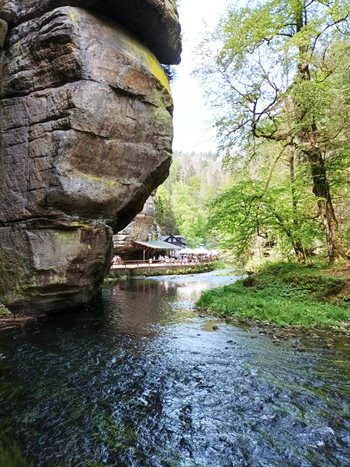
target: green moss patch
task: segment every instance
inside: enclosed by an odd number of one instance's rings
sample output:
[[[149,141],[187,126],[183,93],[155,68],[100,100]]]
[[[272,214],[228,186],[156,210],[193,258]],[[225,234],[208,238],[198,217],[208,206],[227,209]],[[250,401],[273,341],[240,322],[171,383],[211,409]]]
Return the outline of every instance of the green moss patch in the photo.
[[[12,314],[4,305],[0,303],[0,319],[2,318],[6,318],[12,316]]]

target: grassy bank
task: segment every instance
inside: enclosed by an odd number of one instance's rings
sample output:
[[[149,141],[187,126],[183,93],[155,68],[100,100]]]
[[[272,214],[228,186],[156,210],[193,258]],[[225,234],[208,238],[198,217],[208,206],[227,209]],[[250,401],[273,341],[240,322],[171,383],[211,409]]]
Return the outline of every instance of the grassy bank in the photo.
[[[295,325],[307,328],[347,328],[350,318],[350,273],[348,277],[345,271],[306,266],[288,263],[277,263],[263,268],[257,273],[231,285],[205,292],[197,303],[198,307],[213,313],[232,317],[240,321],[250,321],[266,322],[281,326],[288,326]]]

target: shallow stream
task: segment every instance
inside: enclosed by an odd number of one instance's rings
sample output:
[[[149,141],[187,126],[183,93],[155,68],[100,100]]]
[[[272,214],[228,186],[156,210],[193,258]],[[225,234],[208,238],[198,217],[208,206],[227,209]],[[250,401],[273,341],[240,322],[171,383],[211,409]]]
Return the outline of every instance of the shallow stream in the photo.
[[[233,282],[236,277],[217,271],[193,276],[165,276],[152,279],[137,279],[121,281],[103,291],[101,299],[80,311],[52,316],[26,325],[21,329],[3,330],[0,334],[0,412],[2,427],[11,426],[10,434],[22,447],[35,466],[203,466],[350,466],[350,338],[297,336],[280,339],[265,334],[263,330],[238,327],[221,320],[201,316],[194,311],[194,303],[204,289]]]

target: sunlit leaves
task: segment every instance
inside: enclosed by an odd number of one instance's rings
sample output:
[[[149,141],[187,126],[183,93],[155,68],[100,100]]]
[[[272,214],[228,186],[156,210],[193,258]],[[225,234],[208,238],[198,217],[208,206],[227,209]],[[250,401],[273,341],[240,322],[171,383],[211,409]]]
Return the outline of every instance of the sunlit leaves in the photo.
[[[281,245],[286,245],[286,250],[295,243],[311,249],[321,238],[320,225],[324,224],[329,257],[334,258],[341,251],[335,213],[342,204],[341,197],[348,197],[347,169],[350,134],[350,31],[349,27],[350,3],[344,0],[266,0],[247,2],[247,6],[230,8],[219,24],[211,43],[206,43],[206,54],[201,54],[197,75],[201,77],[217,113],[216,126],[227,166],[236,171],[236,186],[217,200],[213,207],[212,223],[222,236],[223,244],[232,246],[238,255],[247,251],[247,246],[258,236],[260,227],[277,236]],[[293,153],[294,172],[288,175],[281,168],[288,158]],[[266,172],[261,166],[253,168],[261,158],[266,158],[266,163],[271,165],[271,170]],[[253,198],[249,198],[250,183],[255,188]],[[320,196],[312,197],[312,193],[324,193]],[[241,171],[242,167],[247,167],[246,175]],[[247,215],[246,202],[250,207]],[[322,217],[318,222],[317,214]]]
[[[307,250],[311,250],[315,245],[315,239],[321,239],[321,230],[314,207],[312,194],[306,189],[300,177],[295,181],[292,194],[291,181],[281,165],[279,165],[279,177],[275,176],[268,185],[266,181],[266,175],[262,167],[259,179],[247,176],[234,184],[231,188],[223,193],[212,203],[209,226],[216,232],[224,248],[233,251],[237,259],[246,260],[250,257],[257,241],[263,244],[272,242],[278,246],[281,252],[287,256],[292,254],[295,244],[301,244]]]

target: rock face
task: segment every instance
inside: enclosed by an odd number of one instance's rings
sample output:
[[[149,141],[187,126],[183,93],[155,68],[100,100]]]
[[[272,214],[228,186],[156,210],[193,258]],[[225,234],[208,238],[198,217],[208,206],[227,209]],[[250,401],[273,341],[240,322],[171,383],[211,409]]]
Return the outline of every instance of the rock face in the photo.
[[[114,250],[115,254],[121,255],[125,259],[131,258],[135,252],[135,246],[132,241],[148,241],[155,231],[155,193],[153,193],[146,201],[142,210],[135,218],[135,219],[122,230],[115,235],[113,237]]]
[[[101,14],[122,25],[150,49],[161,63],[168,64],[178,64],[180,60],[181,49],[180,28],[175,0],[0,0],[0,17],[8,23],[22,23],[62,6],[78,7]]]
[[[167,63],[180,61],[179,28],[174,2],[165,0],[104,1],[76,0],[0,0],[0,74],[0,300],[15,311],[50,311],[86,302],[94,295],[109,268],[112,249],[112,234],[126,226],[141,209],[148,196],[167,176],[171,158],[172,128],[172,102],[168,80],[155,56],[124,28],[139,33],[138,37],[151,48],[160,60]]]

